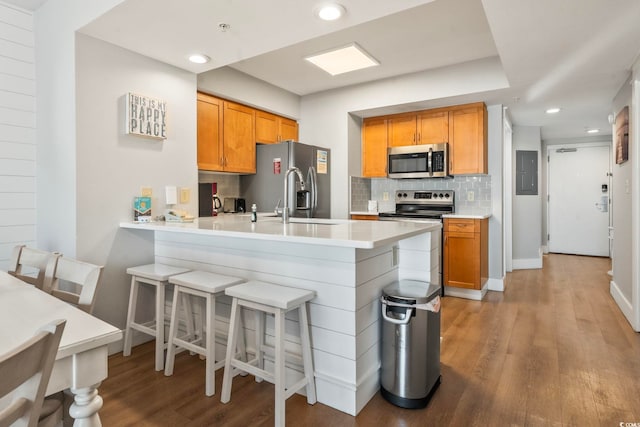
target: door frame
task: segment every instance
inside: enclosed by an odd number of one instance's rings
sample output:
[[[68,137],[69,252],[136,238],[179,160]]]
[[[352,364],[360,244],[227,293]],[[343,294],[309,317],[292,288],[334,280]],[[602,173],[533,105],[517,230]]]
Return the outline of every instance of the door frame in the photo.
[[[604,141],[599,141],[575,143],[565,143],[551,144],[546,146],[546,171],[545,175],[546,179],[545,194],[543,198],[543,202],[545,206],[545,216],[546,222],[543,233],[544,235],[544,252],[548,254],[548,242],[547,237],[549,233],[550,215],[549,203],[550,175],[549,158],[550,160],[550,151],[562,148],[577,148],[600,147],[608,147],[609,158],[607,162],[608,173],[607,180],[609,188],[608,193],[609,197],[608,216],[607,224],[611,225],[611,209],[612,205],[611,200],[611,141],[602,140]],[[609,243],[609,259],[611,256],[611,246]]]

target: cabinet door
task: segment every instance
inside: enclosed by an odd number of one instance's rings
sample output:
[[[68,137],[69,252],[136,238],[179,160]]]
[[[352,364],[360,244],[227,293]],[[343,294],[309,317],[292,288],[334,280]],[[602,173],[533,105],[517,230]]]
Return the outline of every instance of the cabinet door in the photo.
[[[298,123],[294,120],[282,117],[280,117],[280,124],[279,141],[285,141],[289,140],[298,141]]]
[[[470,174],[487,173],[487,153],[486,130],[486,116],[484,106],[475,107],[452,110],[449,114],[450,167],[450,174]]]
[[[416,142],[416,115],[410,115],[408,116],[393,117],[388,119],[388,147],[414,145]]]
[[[219,171],[223,170],[221,145],[223,136],[222,127],[222,101],[216,98],[203,94],[197,93],[197,159],[198,169],[207,170]]]
[[[473,289],[480,289],[480,233],[445,232],[444,237],[444,279],[445,285],[449,286]]]
[[[362,129],[362,173],[363,177],[385,177],[387,174],[387,119],[364,119]]]
[[[274,143],[278,142],[278,118],[276,115],[257,110],[255,112],[255,141],[261,143]]]
[[[449,141],[449,111],[430,112],[420,113],[417,118],[418,128],[418,144],[435,144]]]
[[[256,169],[255,140],[255,110],[251,108],[230,102],[224,100],[224,112],[223,116],[224,122],[224,170],[228,172],[255,173]]]

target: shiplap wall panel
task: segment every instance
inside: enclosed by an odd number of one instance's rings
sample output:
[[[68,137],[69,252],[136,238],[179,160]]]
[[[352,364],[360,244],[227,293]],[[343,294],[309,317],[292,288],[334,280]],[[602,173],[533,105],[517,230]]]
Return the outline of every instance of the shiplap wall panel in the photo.
[[[0,70],[2,70],[3,74],[9,75],[16,76],[26,79],[35,79],[35,70],[32,63],[14,59],[6,57],[0,57]]]
[[[4,141],[0,141],[0,153],[2,153],[2,159],[6,159],[25,160],[35,161],[36,157],[36,149],[35,145],[22,143]]]
[[[20,93],[5,91],[0,94],[0,107],[17,110],[31,112],[35,111],[35,98],[31,95],[27,95]]]
[[[35,151],[35,128],[24,128],[6,125],[0,123],[0,141],[12,142],[29,144],[33,145]],[[0,150],[0,156],[4,153]]]
[[[36,148],[35,131],[36,123],[35,100],[36,89],[35,80],[33,17],[32,13],[0,2],[0,268],[6,269],[12,248],[19,243],[35,247],[36,235],[36,206],[35,202],[36,180]]]
[[[31,193],[0,193],[0,206],[11,206],[15,209],[35,209],[36,203],[35,198],[35,194]]]
[[[2,2],[0,2],[0,22],[6,23],[16,27],[28,30],[33,31],[33,19],[32,14],[25,11],[21,9],[13,7]]]

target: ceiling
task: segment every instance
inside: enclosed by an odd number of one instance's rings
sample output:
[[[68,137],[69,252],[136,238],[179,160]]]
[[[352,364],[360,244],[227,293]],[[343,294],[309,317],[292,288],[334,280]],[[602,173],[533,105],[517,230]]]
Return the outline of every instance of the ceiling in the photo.
[[[82,29],[84,33],[197,74],[226,65],[299,95],[303,95],[416,72],[460,65],[485,58],[498,58],[509,84],[506,89],[457,97],[453,99],[425,100],[424,107],[483,100],[489,104],[502,103],[507,107],[515,126],[541,126],[543,140],[586,137],[586,128],[599,128],[602,134],[610,134],[609,116],[613,99],[629,75],[631,66],[640,52],[640,1],[629,0],[337,0],[348,12],[340,20],[327,23],[315,18],[312,9],[323,1],[277,0],[264,1],[246,0],[126,0]],[[356,42],[380,62],[380,66],[332,77],[304,60],[304,56]],[[207,65],[197,65],[187,62],[187,56],[196,51],[213,58]],[[47,0],[11,0],[15,4],[33,10]],[[543,113],[550,106],[560,106],[561,112],[553,116]],[[225,32],[218,27],[221,22],[230,25]]]

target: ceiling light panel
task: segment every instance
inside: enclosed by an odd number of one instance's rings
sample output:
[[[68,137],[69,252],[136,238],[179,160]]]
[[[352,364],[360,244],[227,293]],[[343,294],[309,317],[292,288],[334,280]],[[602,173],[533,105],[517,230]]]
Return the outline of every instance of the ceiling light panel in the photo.
[[[304,58],[333,76],[357,70],[379,65],[379,62],[372,57],[356,44],[354,43],[347,46]]]

